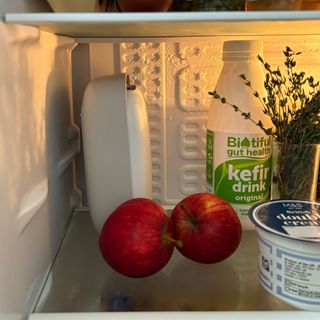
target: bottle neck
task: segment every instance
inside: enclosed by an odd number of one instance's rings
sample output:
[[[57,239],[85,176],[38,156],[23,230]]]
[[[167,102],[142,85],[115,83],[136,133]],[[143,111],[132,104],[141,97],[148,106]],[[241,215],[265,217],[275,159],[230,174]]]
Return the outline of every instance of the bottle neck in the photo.
[[[258,53],[256,52],[224,52],[222,57],[222,61],[253,61],[257,60]]]

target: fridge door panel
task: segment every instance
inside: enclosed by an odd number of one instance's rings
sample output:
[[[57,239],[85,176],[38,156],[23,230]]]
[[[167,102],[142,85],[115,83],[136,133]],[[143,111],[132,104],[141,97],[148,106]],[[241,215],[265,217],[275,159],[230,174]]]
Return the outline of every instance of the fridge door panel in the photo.
[[[37,28],[14,25],[8,26],[0,21],[0,35],[2,46],[0,52],[0,172],[1,177],[0,188],[1,215],[0,232],[0,254],[1,258],[0,279],[0,314],[26,314],[32,310],[58,246],[66,224],[72,211],[70,200],[74,194],[72,166],[69,162],[75,153],[74,139],[68,140],[68,133],[72,124],[71,118],[69,89],[70,83],[70,51],[74,45],[74,40],[40,32]],[[72,156],[65,157],[73,152]]]

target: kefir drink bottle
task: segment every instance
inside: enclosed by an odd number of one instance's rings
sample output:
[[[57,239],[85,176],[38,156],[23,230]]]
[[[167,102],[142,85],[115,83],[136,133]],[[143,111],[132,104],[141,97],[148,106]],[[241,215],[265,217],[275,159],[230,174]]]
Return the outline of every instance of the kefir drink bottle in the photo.
[[[206,180],[208,190],[226,200],[233,206],[241,221],[244,230],[255,229],[248,217],[248,211],[251,206],[270,198],[270,192],[272,164],[271,152],[272,152],[271,137],[265,134],[263,130],[251,121],[243,118],[240,112],[236,112],[231,106],[213,98],[210,107],[207,124],[206,159]],[[260,96],[265,96],[264,81],[264,68],[256,56],[262,52],[262,42],[254,40],[226,41],[223,45],[223,66],[215,90],[220,96],[225,98],[230,103],[239,107],[243,112],[250,113],[252,119],[262,122],[267,129],[272,126],[270,119],[262,111],[262,106],[258,98],[253,95],[252,89],[245,85],[239,75],[244,74],[254,90],[259,92]]]

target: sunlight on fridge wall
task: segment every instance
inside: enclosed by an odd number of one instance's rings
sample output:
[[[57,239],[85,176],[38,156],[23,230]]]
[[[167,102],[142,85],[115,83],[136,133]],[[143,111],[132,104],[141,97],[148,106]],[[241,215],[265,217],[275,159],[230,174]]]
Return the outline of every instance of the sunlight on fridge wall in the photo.
[[[126,71],[134,82],[142,91],[146,100],[149,118],[152,152],[153,197],[170,207],[185,195],[204,190],[205,126],[210,99],[207,93],[214,88],[221,68],[221,53],[223,41],[232,37],[223,37],[179,39],[129,40],[113,43],[93,43],[88,46],[89,67],[80,59],[71,64],[71,52],[74,47],[75,40],[42,32],[35,28],[16,25],[8,26],[0,22],[0,35],[2,46],[0,53],[0,198],[2,206],[0,229],[0,254],[1,258],[0,279],[0,318],[9,319],[10,315],[18,319],[21,315],[31,311],[56,251],[68,219],[79,198],[73,184],[73,169],[71,163],[79,151],[79,133],[72,123],[79,118],[84,84],[91,79],[107,74]],[[282,51],[286,45],[303,52],[299,59],[300,67],[320,78],[320,36],[277,37],[277,42],[271,37],[262,37],[265,47],[264,56],[271,64],[280,65],[283,60]],[[44,1],[13,1],[8,0],[0,2],[0,12],[42,11],[47,9]],[[71,65],[78,69],[77,73],[82,80],[73,79],[74,87],[83,87],[71,97]],[[85,193],[83,164],[79,163],[77,183]],[[81,50],[88,44],[81,44],[74,51]],[[73,103],[76,114],[71,113]]]
[[[93,79],[108,74],[120,72],[127,72],[132,80],[143,93],[146,101],[150,128],[152,156],[153,197],[165,205],[172,206],[185,195],[205,191],[205,129],[210,100],[208,91],[213,90],[222,67],[222,45],[224,41],[234,39],[253,39],[253,37],[227,37],[176,39],[161,39],[144,42],[139,40],[133,42],[129,39],[119,43],[93,43],[89,45],[90,67],[90,73],[89,78]],[[273,37],[264,36],[259,38],[263,40],[264,46],[263,57],[274,67],[284,68],[284,58],[283,51],[287,45],[297,51],[303,51],[297,59],[297,68],[320,79],[320,36],[288,36],[278,37],[276,42]]]

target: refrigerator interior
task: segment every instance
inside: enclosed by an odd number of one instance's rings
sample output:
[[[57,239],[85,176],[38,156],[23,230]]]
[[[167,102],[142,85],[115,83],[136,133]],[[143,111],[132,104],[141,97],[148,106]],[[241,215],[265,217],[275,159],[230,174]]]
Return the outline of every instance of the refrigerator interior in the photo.
[[[244,316],[258,318],[254,311],[259,312],[259,319],[289,319],[306,317],[305,312],[299,312],[271,296],[259,285],[256,271],[257,259],[257,245],[254,231],[245,233],[239,249],[231,258],[217,265],[200,265],[185,261],[177,251],[167,266],[158,274],[142,280],[128,279],[113,272],[103,261],[99,253],[97,243],[98,235],[93,228],[88,211],[82,150],[80,117],[83,92],[90,80],[105,75],[126,72],[143,93],[147,107],[151,138],[153,198],[169,209],[187,194],[205,191],[205,125],[210,99],[207,92],[213,89],[221,68],[221,51],[223,41],[233,39],[262,39],[264,43],[264,56],[273,66],[283,62],[282,50],[287,46],[305,53],[299,56],[299,66],[320,79],[320,14],[312,11],[304,16],[291,12],[277,13],[278,21],[261,21],[258,14],[249,15],[255,22],[241,15],[222,14],[223,19],[213,23],[218,15],[185,13],[181,15],[133,15],[115,16],[116,23],[105,14],[99,16],[87,14],[69,15],[27,15],[12,14],[7,16],[7,23],[0,21],[0,35],[2,46],[0,53],[0,115],[0,165],[1,175],[0,194],[2,206],[0,230],[0,255],[2,259],[0,274],[0,318],[7,319],[38,319],[85,319],[132,318],[172,319],[172,310],[176,319],[196,319],[200,315],[189,311],[201,311],[202,319],[239,319]],[[308,312],[307,319],[316,319],[320,315]],[[2,12],[14,12],[9,4]],[[143,312],[107,312],[113,310]],[[34,6],[25,5],[30,11],[34,11]],[[163,311],[156,314],[146,311]],[[282,19],[292,20],[282,24]],[[23,5],[21,11],[28,11]]]

